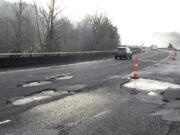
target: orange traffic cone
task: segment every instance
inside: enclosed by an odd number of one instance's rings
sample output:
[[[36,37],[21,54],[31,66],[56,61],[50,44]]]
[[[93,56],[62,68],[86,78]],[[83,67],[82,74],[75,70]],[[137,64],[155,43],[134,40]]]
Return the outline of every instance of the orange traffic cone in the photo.
[[[138,69],[138,57],[136,57],[136,62],[134,68],[134,72],[133,79],[138,79],[138,73],[137,75]]]
[[[173,60],[177,60],[176,59],[177,54],[175,50],[174,51],[173,56]]]

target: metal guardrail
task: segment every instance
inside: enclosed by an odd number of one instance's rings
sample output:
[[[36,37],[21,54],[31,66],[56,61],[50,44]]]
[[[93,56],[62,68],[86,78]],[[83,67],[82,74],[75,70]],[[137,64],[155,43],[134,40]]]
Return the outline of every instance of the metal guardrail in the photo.
[[[113,51],[86,51],[84,52],[58,52],[42,53],[0,53],[0,58],[6,58],[17,57],[15,58],[22,57],[35,57],[50,56],[60,56],[71,55],[88,54],[103,53],[113,53]]]
[[[167,48],[157,48],[160,49],[165,50],[174,51],[172,50],[180,51],[180,49]]]
[[[91,60],[100,59],[111,57],[113,57],[114,52],[112,51],[91,51],[93,52],[87,51],[89,52],[62,52],[44,53],[14,53],[0,54],[0,68],[9,68],[20,67],[35,66],[42,65],[61,64],[65,64],[77,62],[87,61]]]
[[[10,68],[19,67],[36,66],[41,65],[58,64],[65,64],[77,62],[87,61],[91,60],[100,59],[106,58],[113,57],[114,53],[114,51],[87,51],[85,52],[60,52],[42,53],[0,53],[0,68]],[[140,53],[143,51],[141,50],[137,50],[133,49],[134,53]]]

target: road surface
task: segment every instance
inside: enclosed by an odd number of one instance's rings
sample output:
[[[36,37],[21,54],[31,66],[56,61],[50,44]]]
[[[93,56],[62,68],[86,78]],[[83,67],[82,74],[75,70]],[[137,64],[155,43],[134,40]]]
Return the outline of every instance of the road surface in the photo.
[[[136,98],[137,90],[122,87],[122,84],[128,82],[127,77],[133,72],[134,60],[120,60],[108,59],[98,61],[88,62],[66,65],[19,70],[15,70],[0,72],[0,134],[5,135],[180,135],[179,121],[174,122],[162,119],[162,117],[150,115],[154,112],[162,108],[164,104],[157,104],[144,102]],[[146,52],[137,55],[139,59],[139,71],[152,67],[156,64],[163,63],[169,56],[169,52],[161,50],[152,51],[147,49]],[[153,78],[150,73],[148,77]],[[46,93],[43,93],[44,89]]]

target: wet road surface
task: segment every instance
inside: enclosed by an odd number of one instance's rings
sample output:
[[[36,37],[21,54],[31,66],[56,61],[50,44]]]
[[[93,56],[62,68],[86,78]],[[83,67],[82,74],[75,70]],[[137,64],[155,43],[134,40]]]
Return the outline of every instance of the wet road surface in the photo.
[[[162,119],[158,116],[150,115],[157,110],[162,108],[163,104],[148,103],[138,99],[135,95],[136,91],[129,88],[120,87],[121,85],[128,81],[127,75],[133,72],[134,61],[108,59],[108,60],[81,63],[61,66],[46,67],[34,69],[2,72],[0,74],[0,96],[0,134],[5,135],[63,135],[143,135],[174,135],[179,133],[179,122],[174,123]],[[151,67],[155,64],[159,63],[163,63],[164,59],[169,58],[169,52],[160,50],[154,51],[148,50],[144,53],[138,55],[139,59],[139,71]],[[32,102],[27,102],[27,98],[34,99]],[[44,90],[53,90],[44,93],[40,93]],[[22,99],[19,105],[16,102]],[[152,79],[151,75],[148,76]]]

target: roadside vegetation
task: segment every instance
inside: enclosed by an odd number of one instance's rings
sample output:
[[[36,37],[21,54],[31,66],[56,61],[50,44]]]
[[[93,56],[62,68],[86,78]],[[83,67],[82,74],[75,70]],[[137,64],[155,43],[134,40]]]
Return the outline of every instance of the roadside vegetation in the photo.
[[[107,16],[103,14],[88,15],[80,21],[76,23],[72,22],[68,17],[64,17],[63,14],[64,9],[57,8],[57,0],[49,0],[50,2],[47,9],[45,9],[37,4],[37,0],[33,0],[34,4],[28,4],[21,0],[15,3],[10,3],[4,0],[0,0],[0,53],[22,53],[45,52],[49,52],[72,51],[99,51],[114,50],[120,43],[120,38],[118,30],[116,26],[112,24],[111,20]]]

